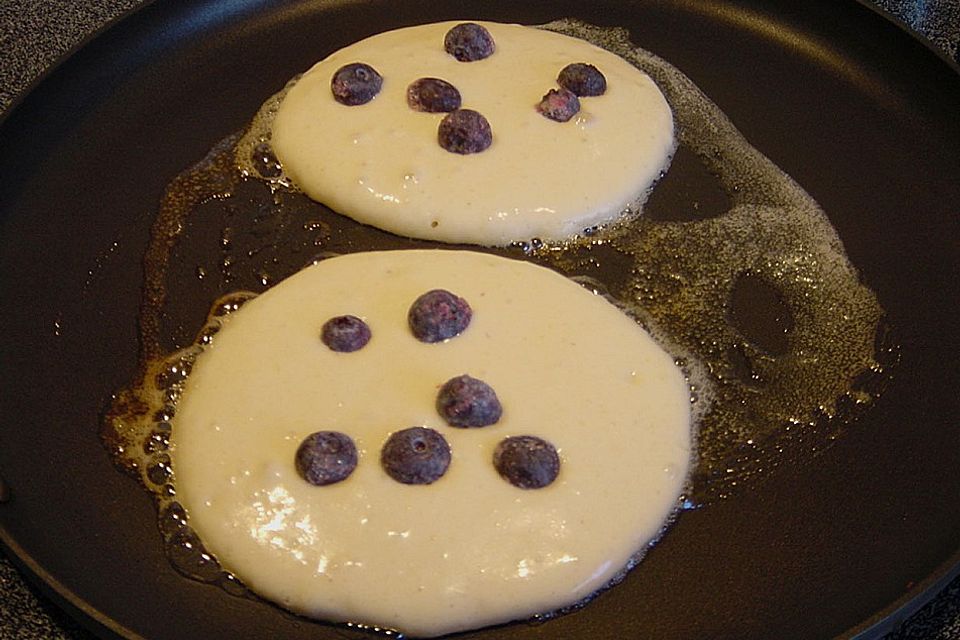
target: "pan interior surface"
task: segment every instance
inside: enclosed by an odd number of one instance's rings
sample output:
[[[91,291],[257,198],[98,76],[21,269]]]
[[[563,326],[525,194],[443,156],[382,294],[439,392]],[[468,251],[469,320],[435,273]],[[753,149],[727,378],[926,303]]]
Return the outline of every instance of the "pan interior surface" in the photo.
[[[98,633],[126,638],[235,637],[238,628],[251,637],[314,638],[371,637],[367,631],[314,623],[179,575],[164,555],[153,505],[145,492],[114,468],[95,434],[111,395],[135,377],[144,253],[165,185],[224,138],[242,129],[263,100],[295,75],[340,46],[387,28],[464,17],[537,24],[564,17],[629,29],[634,42],[676,65],[719,105],[750,142],[794,178],[825,209],[866,285],[876,292],[903,358],[879,403],[809,464],[777,468],[765,481],[698,510],[685,512],[637,570],[582,610],[539,625],[516,624],[463,634],[469,638],[596,637],[834,637],[875,620],[954,569],[960,551],[958,397],[958,255],[960,184],[960,81],[954,69],[879,16],[855,3],[798,0],[775,6],[758,2],[479,3],[468,7],[442,2],[158,2],[143,8],[80,49],[25,98],[0,127],[0,297],[3,301],[0,358],[6,372],[0,440],[0,468],[11,498],[0,506],[0,534],[17,556],[91,619]],[[217,293],[198,287],[167,320],[171,345],[192,339]],[[358,248],[388,248],[398,241],[385,234]]]

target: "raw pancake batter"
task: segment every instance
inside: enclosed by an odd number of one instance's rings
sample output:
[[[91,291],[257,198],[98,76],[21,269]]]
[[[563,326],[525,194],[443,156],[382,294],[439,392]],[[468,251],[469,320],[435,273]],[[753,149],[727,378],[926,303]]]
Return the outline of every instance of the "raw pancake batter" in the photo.
[[[552,271],[526,263],[473,252],[397,251],[354,254],[328,259],[302,271],[249,302],[231,316],[193,367],[174,420],[171,448],[178,497],[204,544],[251,589],[291,610],[316,618],[396,628],[415,636],[433,636],[550,612],[585,598],[612,580],[663,526],[675,508],[686,479],[691,452],[690,393],[682,372],[639,325],[611,303]],[[434,428],[448,440],[453,458],[444,476],[430,485],[405,485],[390,478],[380,465],[380,450],[390,434],[415,425]],[[504,437],[530,434],[551,442],[559,452],[561,468],[555,482],[541,489],[520,489],[501,478],[492,464],[493,450]],[[293,457],[303,438],[318,430],[341,431],[355,440],[359,461],[351,476],[335,484],[314,487],[297,475]],[[442,383],[466,372],[495,388],[504,409],[497,423],[479,428],[451,428],[438,414],[434,403]],[[425,292],[440,287],[467,299],[474,313],[469,326],[458,336],[431,345],[414,339],[406,319],[412,301]],[[334,352],[320,341],[321,326],[332,317],[350,314],[363,319],[370,328],[371,340],[356,352]]]
[[[287,173],[307,195],[356,220],[409,237],[500,246],[530,238],[561,239],[613,218],[642,199],[665,167],[674,147],[672,114],[662,93],[648,76],[618,56],[577,38],[531,27],[483,22],[495,40],[496,52],[482,60],[462,63],[444,50],[444,36],[456,21],[412,27],[379,34],[339,50],[313,67],[288,91],[273,125],[272,144]],[[437,143],[438,125],[445,114],[416,111],[407,105],[407,86],[422,77],[437,77],[454,85],[462,95],[462,108],[479,111],[490,123],[494,143],[485,151],[465,156],[447,151]],[[606,76],[606,93],[580,99],[581,111],[568,122],[559,123],[542,116],[535,108],[547,91],[557,86],[557,75],[568,63],[593,63]],[[382,90],[369,102],[355,107],[337,103],[331,91],[331,79],[341,66],[358,62],[370,65],[383,76]]]

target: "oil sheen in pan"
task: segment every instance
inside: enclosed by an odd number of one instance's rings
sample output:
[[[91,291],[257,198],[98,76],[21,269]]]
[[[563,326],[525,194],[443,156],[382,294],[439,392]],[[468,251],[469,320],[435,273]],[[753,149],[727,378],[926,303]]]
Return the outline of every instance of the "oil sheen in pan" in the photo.
[[[781,464],[807,464],[878,399],[899,356],[874,293],[861,283],[826,215],[804,190],[746,142],[720,110],[672,65],[630,44],[627,32],[565,20],[544,27],[591,41],[626,58],[654,79],[674,110],[679,148],[669,171],[654,188],[642,211],[559,244],[533,240],[495,251],[551,267],[608,296],[647,329],[690,371],[699,413],[698,455],[685,506],[693,509],[755,486]],[[247,591],[204,550],[176,499],[167,446],[171,418],[194,357],[215,338],[220,316],[238,308],[245,299],[324,256],[361,250],[432,247],[436,244],[402,238],[355,223],[304,197],[291,185],[269,152],[269,125],[283,92],[267,101],[246,133],[228,138],[170,184],[157,219],[146,259],[146,283],[141,312],[141,382],[119,393],[103,424],[103,439],[119,466],[131,473],[156,496],[167,553],[180,572],[239,594]]]

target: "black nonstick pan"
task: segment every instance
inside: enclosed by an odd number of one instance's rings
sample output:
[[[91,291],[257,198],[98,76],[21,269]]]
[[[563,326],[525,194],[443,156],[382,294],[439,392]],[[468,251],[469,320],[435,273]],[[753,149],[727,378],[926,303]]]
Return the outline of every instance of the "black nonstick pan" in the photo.
[[[956,68],[859,3],[813,0],[770,3],[750,0],[624,2],[332,2],[191,0],[152,3],[85,45],[26,96],[0,125],[0,409],[0,536],[12,558],[98,635],[127,638],[364,638],[369,632],[299,619],[267,603],[237,597],[179,575],[165,557],[148,493],[114,468],[98,437],[99,420],[112,394],[135,378],[138,355],[138,315],[143,286],[143,259],[161,197],[168,182],[227,136],[242,129],[261,102],[297,73],[340,46],[387,28],[466,17],[537,24],[564,17],[629,29],[634,41],[677,66],[720,106],[749,141],[803,186],[827,212],[863,282],[877,294],[900,357],[881,398],[831,446],[805,465],[785,465],[730,497],[685,513],[628,579],[579,611],[538,625],[520,623],[463,634],[464,638],[818,638],[880,635],[907,607],[960,572],[960,322],[956,313],[960,287],[960,77]],[[183,341],[197,329],[215,293],[198,287],[182,314],[169,318],[170,342]],[[395,246],[400,241],[376,235],[373,246]]]

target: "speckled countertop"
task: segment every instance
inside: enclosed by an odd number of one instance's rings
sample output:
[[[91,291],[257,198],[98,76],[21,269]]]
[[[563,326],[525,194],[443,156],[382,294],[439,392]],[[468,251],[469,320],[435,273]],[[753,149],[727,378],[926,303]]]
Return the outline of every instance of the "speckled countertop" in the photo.
[[[33,80],[60,57],[105,24],[140,4],[143,0],[0,0],[0,111],[4,111]],[[0,549],[0,640],[93,639],[88,633],[44,597],[28,586]],[[880,6],[926,37],[956,61],[960,55],[960,0],[873,0]],[[918,639],[951,640],[960,638],[960,577],[885,640],[911,640]]]

